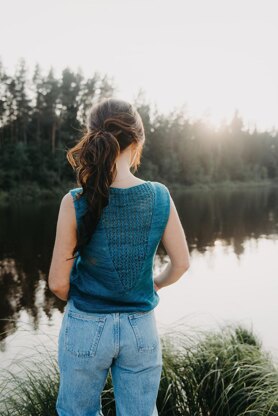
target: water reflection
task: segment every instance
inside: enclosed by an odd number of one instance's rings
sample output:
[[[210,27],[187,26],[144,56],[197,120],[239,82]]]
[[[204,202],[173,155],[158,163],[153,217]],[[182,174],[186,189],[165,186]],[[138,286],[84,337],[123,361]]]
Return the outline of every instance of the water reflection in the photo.
[[[220,190],[185,193],[177,194],[174,199],[179,211],[180,217],[185,229],[190,248],[195,248],[200,252],[205,252],[207,248],[214,245],[215,240],[220,239],[232,246],[235,253],[239,256],[244,253],[244,241],[249,238],[257,238],[263,235],[278,234],[278,188],[270,188],[251,189],[227,191]]]
[[[52,204],[37,205],[28,203],[24,204],[20,203],[0,208],[0,291],[1,295],[0,310],[0,338],[2,342],[1,349],[4,350],[3,341],[7,335],[17,330],[17,322],[21,311],[25,310],[32,319],[32,325],[35,330],[39,327],[39,310],[41,306],[48,317],[52,316],[54,307],[63,312],[64,303],[52,295],[46,285],[46,280],[54,243],[57,217],[59,206]],[[45,289],[40,291],[43,282]]]
[[[1,351],[5,351],[5,341],[7,336],[16,332],[23,312],[30,318],[33,331],[37,330],[41,324],[43,312],[50,322],[57,312],[63,312],[65,303],[56,298],[49,290],[46,284],[53,248],[59,207],[57,203],[51,203],[40,205],[21,203],[0,208],[0,291],[1,295],[0,312],[0,341]],[[273,188],[229,191],[210,191],[180,192],[172,194],[185,230],[190,252],[206,253],[220,241],[225,243],[238,257],[244,256],[245,242],[250,239],[257,239],[262,236],[276,238],[278,231],[278,188]],[[165,253],[162,245],[160,245],[156,262],[156,269],[163,267]],[[231,254],[222,252],[222,256]]]

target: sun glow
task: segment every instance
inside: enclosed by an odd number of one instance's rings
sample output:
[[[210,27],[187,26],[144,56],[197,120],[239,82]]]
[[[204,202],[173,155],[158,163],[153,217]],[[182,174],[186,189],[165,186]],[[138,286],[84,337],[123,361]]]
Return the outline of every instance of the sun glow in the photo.
[[[218,127],[224,122],[230,120],[237,108],[248,126],[269,129],[278,125],[278,58],[275,52],[278,29],[276,22],[277,4],[276,0],[252,0],[224,2],[220,0],[189,0],[185,2],[175,0],[162,2],[158,0],[118,0],[86,1],[79,3],[75,0],[61,0],[55,3],[55,15],[51,2],[45,2],[9,0],[2,8],[1,38],[5,39],[1,46],[0,54],[4,65],[13,70],[19,58],[24,56],[31,70],[37,62],[46,71],[52,66],[59,72],[67,66],[75,70],[81,68],[85,77],[92,77],[96,71],[114,78],[118,96],[132,101],[140,89],[144,90],[147,101],[163,112],[169,112],[176,108],[186,107],[187,114],[192,118],[205,118],[213,125]],[[32,25],[25,25],[31,13],[33,17]]]

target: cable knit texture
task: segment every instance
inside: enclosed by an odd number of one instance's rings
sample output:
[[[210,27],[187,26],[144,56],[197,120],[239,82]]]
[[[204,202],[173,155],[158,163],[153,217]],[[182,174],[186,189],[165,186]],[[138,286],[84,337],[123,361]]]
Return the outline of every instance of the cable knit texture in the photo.
[[[77,308],[89,312],[110,313],[108,312],[145,311],[153,309],[159,303],[159,296],[154,288],[153,279],[153,269],[154,257],[167,223],[170,211],[170,196],[168,188],[163,183],[147,181],[128,188],[119,188],[109,187],[109,202],[102,212],[100,220],[89,242],[75,260],[71,272],[70,280],[71,282],[69,295]],[[79,228],[83,217],[88,205],[85,198],[79,195],[83,188],[74,188],[69,191],[73,198],[77,223]]]

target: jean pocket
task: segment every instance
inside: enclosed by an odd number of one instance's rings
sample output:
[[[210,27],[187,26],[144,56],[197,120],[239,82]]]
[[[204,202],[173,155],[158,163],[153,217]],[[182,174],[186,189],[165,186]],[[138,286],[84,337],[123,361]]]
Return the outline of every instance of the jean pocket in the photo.
[[[105,316],[101,317],[97,315],[93,315],[89,316],[78,313],[73,312],[69,310],[65,329],[65,344],[66,350],[78,357],[91,357],[96,354],[99,343],[103,330],[107,317]]]
[[[159,342],[159,335],[157,329],[155,317],[153,310],[145,312],[141,312],[129,314],[128,318],[134,334],[138,351],[141,352],[147,352],[154,351],[158,348]]]

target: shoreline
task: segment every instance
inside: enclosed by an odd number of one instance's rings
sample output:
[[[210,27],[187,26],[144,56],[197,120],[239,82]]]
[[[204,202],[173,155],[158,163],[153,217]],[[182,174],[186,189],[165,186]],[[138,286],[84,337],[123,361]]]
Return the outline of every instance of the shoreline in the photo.
[[[28,202],[38,201],[38,197],[43,202],[56,201],[64,196],[67,191],[77,186],[77,184],[73,182],[66,182],[58,187],[52,188],[42,188],[36,183],[31,183],[21,184],[16,188],[9,191],[0,190],[0,205],[13,202],[24,201]],[[177,193],[205,191],[215,191],[220,190],[222,191],[248,190],[256,188],[274,188],[278,187],[278,180],[252,181],[230,181],[199,183],[189,185],[177,183],[171,183],[161,179],[153,179],[156,181],[163,183],[168,187],[170,191]]]
[[[201,183],[197,183],[190,185],[176,184],[172,184],[166,185],[170,188],[175,192],[186,192],[220,190],[224,190],[231,191],[241,189],[260,188],[264,187],[269,188],[274,188],[278,187],[278,181],[276,180],[272,181],[266,180],[264,181],[244,181],[246,182],[238,181],[225,181],[219,182]]]

